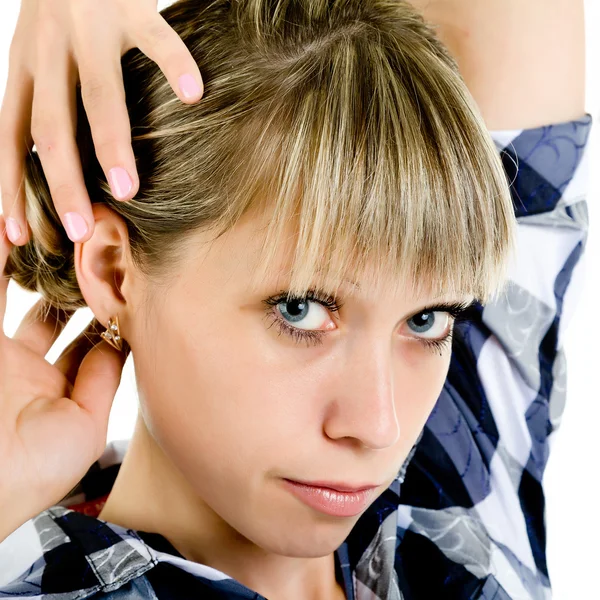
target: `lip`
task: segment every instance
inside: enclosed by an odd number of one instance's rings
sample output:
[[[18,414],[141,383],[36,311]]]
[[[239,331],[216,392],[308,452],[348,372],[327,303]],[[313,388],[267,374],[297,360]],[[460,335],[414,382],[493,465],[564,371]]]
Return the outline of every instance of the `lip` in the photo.
[[[364,511],[371,502],[376,491],[376,487],[372,486],[366,489],[351,492],[341,491],[328,487],[322,487],[314,485],[309,485],[299,482],[287,479],[283,479],[284,486],[294,495],[308,506],[314,509],[331,516],[348,517],[352,517],[357,515]]]
[[[367,484],[356,486],[344,483],[321,481],[310,481],[290,480],[288,479],[287,481],[311,487],[326,488],[341,492],[358,492],[379,487],[380,484]]]

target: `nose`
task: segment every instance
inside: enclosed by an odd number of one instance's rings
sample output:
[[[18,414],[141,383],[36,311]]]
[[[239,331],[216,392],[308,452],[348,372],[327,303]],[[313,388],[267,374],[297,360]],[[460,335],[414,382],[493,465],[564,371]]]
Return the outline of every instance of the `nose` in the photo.
[[[338,362],[334,386],[328,390],[331,400],[325,416],[324,431],[330,439],[355,438],[370,449],[384,449],[393,445],[398,441],[400,433],[396,411],[394,391],[393,355],[392,348],[380,340],[365,344],[364,336],[359,345],[350,351]]]

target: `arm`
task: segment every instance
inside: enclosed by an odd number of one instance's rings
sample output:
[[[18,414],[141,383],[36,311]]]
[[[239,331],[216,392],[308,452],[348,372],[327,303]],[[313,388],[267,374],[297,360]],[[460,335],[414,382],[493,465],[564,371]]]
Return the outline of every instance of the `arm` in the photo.
[[[591,117],[584,112],[584,69],[581,0],[500,0],[412,1],[425,7],[428,20],[439,18],[438,34],[456,57],[500,153],[508,179],[518,223],[516,260],[509,270],[509,284],[504,295],[480,308],[478,317],[455,327],[452,358],[447,380],[406,471],[398,509],[397,569],[405,574],[416,597],[448,597],[455,590],[472,599],[549,597],[551,590],[546,554],[545,499],[542,482],[553,435],[559,427],[565,405],[566,363],[561,341],[580,290],[588,224],[586,199]],[[439,564],[440,577],[423,578],[415,573],[415,564]]]
[[[461,72],[490,130],[530,128],[575,119],[584,115],[585,89],[585,37],[583,0],[411,0],[412,4],[421,10],[426,20],[435,26],[439,37],[446,45],[457,61]]]

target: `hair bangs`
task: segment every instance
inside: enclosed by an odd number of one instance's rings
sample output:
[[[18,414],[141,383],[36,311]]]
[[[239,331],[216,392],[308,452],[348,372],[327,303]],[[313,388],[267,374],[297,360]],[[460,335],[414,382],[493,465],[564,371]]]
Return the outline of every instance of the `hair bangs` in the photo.
[[[299,298],[315,287],[335,295],[346,280],[360,282],[360,289],[371,296],[399,286],[414,297],[472,296],[484,302],[501,290],[506,278],[507,260],[511,248],[514,217],[506,177],[498,153],[480,115],[457,75],[441,60],[420,68],[418,60],[395,64],[401,53],[389,55],[382,46],[339,41],[335,52],[330,48],[326,65],[313,58],[313,69],[300,73],[296,85],[268,95],[269,103],[258,103],[247,120],[249,145],[241,143],[246,164],[245,191],[253,197],[240,205],[262,209],[266,224],[255,275],[257,287],[272,275],[277,257],[283,246],[291,259],[288,292]],[[374,65],[370,74],[365,73],[364,64]]]

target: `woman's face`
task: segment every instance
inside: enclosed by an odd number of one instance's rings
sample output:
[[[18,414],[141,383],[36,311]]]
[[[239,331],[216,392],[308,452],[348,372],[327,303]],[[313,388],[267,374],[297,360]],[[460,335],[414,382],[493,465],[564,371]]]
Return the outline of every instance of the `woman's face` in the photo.
[[[290,556],[322,556],[340,546],[362,513],[351,517],[330,516],[307,506],[288,490],[282,479],[344,482],[354,485],[379,483],[373,501],[389,486],[421,431],[439,395],[448,371],[451,343],[435,350],[425,344],[446,337],[453,325],[448,313],[436,312],[420,319],[421,308],[444,301],[459,302],[465,298],[414,298],[397,295],[371,297],[366,289],[336,299],[344,305],[337,313],[314,300],[286,304],[275,300],[286,287],[286,256],[282,253],[280,267],[260,292],[251,293],[251,272],[259,238],[253,233],[256,222],[248,218],[207,249],[192,253],[179,267],[175,285],[153,302],[153,309],[143,315],[144,305],[130,307],[128,339],[133,351],[142,412],[147,429],[163,451],[179,469],[199,499],[239,533],[262,548]],[[296,339],[287,333],[285,327],[322,334],[318,344]],[[349,282],[343,294],[353,289]]]

